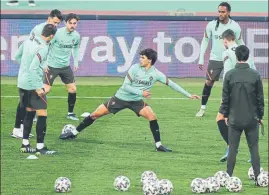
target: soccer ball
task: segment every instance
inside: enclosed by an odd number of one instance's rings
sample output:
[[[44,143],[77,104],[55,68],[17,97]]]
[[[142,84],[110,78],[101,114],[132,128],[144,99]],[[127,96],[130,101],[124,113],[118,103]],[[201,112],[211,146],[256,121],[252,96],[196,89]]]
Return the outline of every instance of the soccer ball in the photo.
[[[209,177],[205,180],[206,184],[206,192],[211,192],[209,193],[213,192],[217,192],[220,188],[220,184],[216,178],[214,177]]]
[[[206,192],[206,186],[207,188],[205,180],[201,179],[202,178],[197,178],[193,180],[192,181],[190,186],[192,191],[192,192],[197,193],[202,193]]]
[[[262,187],[267,187],[268,185],[268,172],[264,171],[260,173],[257,179],[258,186],[259,185]]]
[[[143,191],[144,195],[158,195],[159,190],[158,183],[159,182],[150,181],[149,182],[145,182],[143,186]]]
[[[147,184],[147,183],[154,182],[158,183],[159,182],[158,178],[154,177],[146,177],[143,181],[142,186],[143,184],[143,186]]]
[[[131,183],[130,182],[129,178],[125,176],[119,176],[115,178],[114,183],[114,188],[119,191],[127,191],[129,188]]]
[[[157,180],[157,175],[152,171],[146,171],[142,173],[141,177],[141,181],[142,185],[144,185],[144,181],[147,180],[149,180],[150,177],[150,180]]]
[[[173,189],[173,185],[171,181],[167,179],[163,179],[159,181],[158,184],[158,194],[163,195],[170,195],[172,193]]]
[[[236,177],[230,177],[227,181],[226,188],[228,191],[233,192],[238,192],[242,190],[242,183],[240,179]]]
[[[75,126],[71,124],[68,124],[64,126],[62,130],[62,134],[69,132],[71,132],[75,130],[77,128]]]
[[[70,179],[69,179],[65,177],[60,177],[56,179],[54,187],[55,191],[61,193],[65,192],[69,192],[71,187],[71,183]]]
[[[248,171],[248,175],[249,179],[254,180],[255,178],[253,167],[250,167]],[[260,168],[260,172],[263,172],[264,170],[261,166]]]
[[[214,176],[222,187],[226,186],[227,180],[230,176],[229,175],[227,172],[223,171],[218,171]]]

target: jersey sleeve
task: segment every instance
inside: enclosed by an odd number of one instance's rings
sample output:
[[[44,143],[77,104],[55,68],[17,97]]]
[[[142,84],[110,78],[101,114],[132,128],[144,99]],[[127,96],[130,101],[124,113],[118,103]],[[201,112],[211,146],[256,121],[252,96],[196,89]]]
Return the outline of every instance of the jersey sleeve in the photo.
[[[20,64],[21,63],[22,53],[23,55],[24,41],[20,46],[15,56],[16,61]]]
[[[78,67],[79,53],[80,40],[80,36],[78,33],[78,38],[77,36],[76,42],[73,49],[74,62],[74,66],[77,67]]]
[[[202,40],[200,52],[199,62],[197,63],[202,64],[204,64],[204,56],[208,46],[209,40],[210,38],[211,40],[212,32],[212,26],[211,28],[212,24],[211,23],[207,23],[209,24],[207,25],[205,30],[203,39]]]
[[[156,69],[157,73],[157,81],[158,81],[166,85],[167,85],[174,90],[186,96],[187,97],[191,97],[191,94],[184,89],[180,86],[175,83],[171,80],[165,75],[161,72],[157,70]]]
[[[235,32],[236,39],[235,40],[238,45],[245,45],[244,40],[243,42],[241,27],[240,28],[239,24],[236,23]]]

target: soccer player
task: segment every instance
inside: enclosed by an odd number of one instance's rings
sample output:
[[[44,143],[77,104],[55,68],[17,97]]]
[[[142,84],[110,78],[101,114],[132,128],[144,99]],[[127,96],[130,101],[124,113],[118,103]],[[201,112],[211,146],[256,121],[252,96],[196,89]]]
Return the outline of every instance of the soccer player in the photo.
[[[146,49],[140,52],[140,64],[135,64],[130,68],[122,86],[116,93],[114,96],[104,103],[99,106],[96,110],[87,117],[77,126],[76,130],[62,134],[59,138],[62,139],[71,139],[76,138],[77,134],[87,127],[91,125],[95,120],[103,116],[111,113],[115,114],[121,110],[127,108],[135,112],[138,116],[142,116],[148,120],[156,145],[156,151],[171,152],[172,150],[167,148],[161,144],[160,131],[156,116],[150,106],[143,101],[143,98],[149,98],[151,95],[150,90],[154,84],[158,81],[162,83],[167,85],[176,91],[192,99],[199,99],[199,96],[195,95],[192,95],[168,78],[156,68],[153,66],[157,59],[157,52],[152,49]]]
[[[223,42],[224,46],[226,49],[223,53],[222,58],[224,65],[224,69],[223,78],[225,78],[226,73],[230,70],[235,68],[237,62],[236,57],[235,51],[238,46],[235,41],[236,37],[235,33],[230,29],[229,29],[225,31],[224,31],[222,35]],[[228,127],[225,122],[224,117],[222,114],[218,113],[216,119],[219,130],[224,140],[227,144],[227,147],[225,155],[220,159],[220,162],[225,162],[227,159],[229,151],[228,140]],[[254,64],[254,62],[250,57],[247,62],[252,69],[256,70],[256,68]]]
[[[55,26],[55,27],[58,26],[63,19],[63,18],[60,11],[56,9],[55,9],[51,11],[46,22],[39,24],[34,27],[30,33],[30,40],[34,40],[34,39],[36,36],[41,37],[41,34],[43,29],[46,24],[51,24]],[[15,123],[11,136],[15,138],[22,138],[23,136],[23,121],[25,116],[26,110],[26,108],[20,106],[20,101],[17,107]],[[30,133],[30,137],[32,137],[34,135]],[[34,120],[35,121],[36,117]]]
[[[44,63],[47,57],[49,47],[48,44],[55,34],[57,30],[55,26],[51,24],[46,24],[42,32],[41,37],[37,36],[32,40],[29,39],[24,42],[21,45],[16,55],[16,60],[19,62],[20,66],[18,77],[18,86],[20,94],[20,102],[22,106],[26,107],[26,115],[23,122],[24,127],[23,132],[23,138],[21,147],[20,151],[24,153],[32,153],[36,152],[36,154],[54,154],[56,151],[50,151],[44,144],[44,140],[46,132],[47,106],[45,91],[43,87]],[[29,137],[31,130],[35,113],[36,113],[38,117],[36,127],[37,141],[36,150],[30,146]]]
[[[54,81],[57,76],[60,76],[61,80],[66,86],[68,93],[68,110],[67,119],[75,120],[79,120],[73,112],[76,100],[76,87],[74,78],[74,74],[70,66],[70,59],[73,50],[74,62],[74,71],[78,71],[78,64],[80,37],[79,33],[75,30],[79,21],[79,17],[74,13],[70,13],[65,17],[66,26],[59,29],[56,34],[50,45],[50,51],[48,55],[47,63],[47,67],[44,79],[44,85],[47,93],[49,92]]]
[[[222,54],[225,49],[223,45],[222,38],[222,34],[225,30],[230,29],[234,31],[236,36],[236,41],[238,45],[244,44],[241,35],[241,30],[240,25],[230,18],[231,6],[226,2],[222,2],[218,7],[219,14],[218,18],[208,23],[204,35],[201,45],[200,57],[199,62],[199,69],[203,70],[204,61],[204,57],[210,38],[212,42],[212,47],[210,55],[210,58],[206,73],[206,81],[202,93],[201,107],[199,111],[196,115],[196,117],[200,117],[204,116],[207,102],[209,97],[211,93],[211,90],[213,86],[215,81],[218,81],[223,68]]]
[[[242,133],[244,130],[251,156],[252,165],[254,172],[256,182],[260,172],[259,141],[259,130],[258,125],[262,123],[262,119],[264,115],[264,98],[262,81],[258,71],[251,69],[247,61],[249,57],[249,50],[246,46],[242,45],[236,48],[235,52],[237,59],[237,63],[234,69],[227,72],[223,82],[222,99],[222,103],[220,107],[219,112],[224,116],[226,124],[229,125],[228,133],[229,153],[227,161],[227,173],[232,176],[236,161],[236,157]]]

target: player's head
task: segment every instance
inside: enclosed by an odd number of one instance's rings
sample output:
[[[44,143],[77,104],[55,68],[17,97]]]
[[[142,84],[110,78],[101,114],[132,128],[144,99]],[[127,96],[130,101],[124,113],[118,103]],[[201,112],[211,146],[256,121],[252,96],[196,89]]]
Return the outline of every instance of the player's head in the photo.
[[[232,29],[227,29],[227,30],[223,32],[222,37],[224,45],[226,48],[230,45],[229,44],[233,43],[235,40],[235,35],[234,31],[230,30]]]
[[[57,29],[54,25],[50,24],[46,24],[43,29],[41,34],[44,38],[45,36],[46,41],[50,41],[54,36],[57,30]]]
[[[220,21],[222,21],[227,20],[230,16],[231,8],[230,4],[226,2],[221,2],[223,3],[219,4],[218,9],[218,17]]]
[[[72,32],[76,29],[78,21],[79,21],[79,17],[75,14],[74,13],[70,13],[66,16],[65,20],[67,29],[69,32]]]
[[[157,52],[155,50],[148,48],[149,49],[142,50],[140,53],[140,57],[139,62],[140,60],[140,65],[144,67],[150,65],[154,65],[157,59]]]
[[[51,11],[48,17],[48,21],[47,22],[48,24],[52,24],[52,25],[56,26],[61,23],[61,22],[63,19],[62,15],[60,11],[56,9],[55,9]]]
[[[237,47],[235,51],[236,57],[238,62],[246,62],[248,60],[249,56],[249,51],[248,47],[245,46],[245,45],[241,45]]]

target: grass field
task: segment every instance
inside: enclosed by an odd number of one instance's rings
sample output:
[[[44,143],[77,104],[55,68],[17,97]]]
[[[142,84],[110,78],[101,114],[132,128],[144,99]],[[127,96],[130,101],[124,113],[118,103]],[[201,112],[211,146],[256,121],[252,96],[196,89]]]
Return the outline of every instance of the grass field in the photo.
[[[57,81],[48,97],[48,118],[47,133],[45,141],[49,148],[57,150],[57,156],[42,156],[37,160],[26,160],[27,154],[21,154],[19,151],[21,140],[11,138],[10,134],[14,124],[16,107],[18,102],[17,93],[15,78],[2,77],[1,92],[1,195],[46,195],[55,194],[53,186],[57,177],[64,176],[72,179],[72,188],[68,195],[118,195],[122,194],[135,195],[143,194],[140,182],[140,174],[147,170],[154,170],[159,178],[167,178],[173,182],[175,195],[185,195],[192,194],[189,187],[192,179],[199,177],[205,178],[213,175],[220,170],[226,170],[226,164],[220,163],[219,158],[225,153],[225,144],[222,140],[215,121],[216,114],[220,105],[221,86],[219,82],[213,89],[205,117],[201,119],[194,118],[200,106],[200,101],[181,99],[152,99],[156,98],[183,98],[183,96],[162,85],[157,85],[152,89],[153,98],[146,101],[156,113],[158,117],[163,144],[173,149],[173,153],[158,153],[154,151],[154,145],[148,121],[142,118],[138,118],[131,110],[125,110],[115,115],[106,116],[95,122],[91,127],[84,130],[75,141],[63,141],[58,139],[63,126],[70,123],[75,125],[79,124],[65,119],[67,103],[65,87]],[[122,79],[116,78],[79,78],[77,82],[78,86],[78,97],[75,112],[78,116],[87,111],[92,111],[100,104],[108,97],[113,95],[121,84]],[[243,181],[243,191],[239,194],[246,195],[268,195],[268,188],[256,188],[252,181],[248,180],[247,171],[251,165],[246,161],[250,158],[244,134],[241,141],[234,174]],[[261,165],[268,171],[268,162],[268,88],[267,81],[264,82],[266,110],[264,121],[266,128],[266,136],[260,138],[260,145]],[[172,79],[191,92],[200,94],[204,81],[200,79]],[[118,192],[113,189],[113,182],[115,177],[122,174],[128,176],[132,182],[129,192]],[[217,194],[230,195],[223,187]],[[31,143],[35,147],[35,139],[31,139]],[[35,125],[33,131],[35,135]]]

